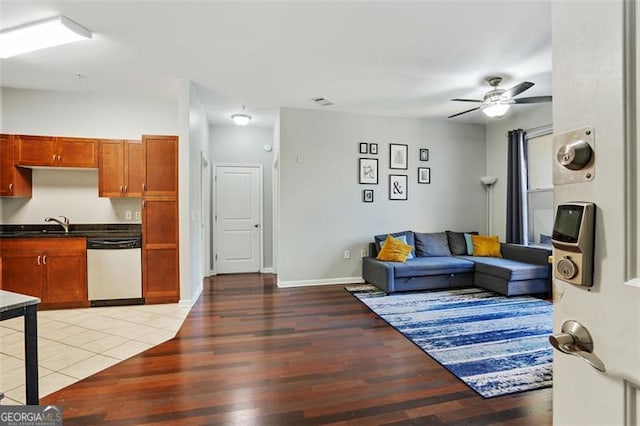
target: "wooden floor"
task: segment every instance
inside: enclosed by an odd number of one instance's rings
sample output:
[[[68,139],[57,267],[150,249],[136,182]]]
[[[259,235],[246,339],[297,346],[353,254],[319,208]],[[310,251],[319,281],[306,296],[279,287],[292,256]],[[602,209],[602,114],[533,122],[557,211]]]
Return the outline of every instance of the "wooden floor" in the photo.
[[[177,425],[221,424],[226,425],[443,425],[551,425],[551,388],[490,399],[483,399],[369,310],[340,286],[327,286],[287,289],[277,289],[272,275],[247,274],[220,276],[206,281],[203,293],[176,338],[42,399],[41,404],[62,404],[65,426],[97,424],[130,425],[155,424]]]

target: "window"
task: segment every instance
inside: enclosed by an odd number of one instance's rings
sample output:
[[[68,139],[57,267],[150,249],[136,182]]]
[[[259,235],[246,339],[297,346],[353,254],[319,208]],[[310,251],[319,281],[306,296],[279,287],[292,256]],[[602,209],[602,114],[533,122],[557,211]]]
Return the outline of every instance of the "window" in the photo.
[[[551,245],[550,238],[553,226],[553,174],[552,170],[553,152],[553,139],[552,134],[548,133],[540,136],[526,138],[527,152],[526,166],[527,174],[526,200],[527,206],[527,244],[532,245]]]

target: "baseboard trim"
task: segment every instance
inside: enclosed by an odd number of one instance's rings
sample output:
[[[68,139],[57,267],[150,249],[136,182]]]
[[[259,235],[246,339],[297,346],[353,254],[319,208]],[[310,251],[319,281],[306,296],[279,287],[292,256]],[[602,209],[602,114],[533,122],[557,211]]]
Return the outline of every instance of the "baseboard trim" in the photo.
[[[327,279],[302,280],[298,281],[282,281],[278,280],[277,285],[279,288],[298,287],[314,286],[327,285],[348,284],[352,284],[365,283],[362,277],[356,276],[358,277],[327,278]]]
[[[198,299],[200,296],[203,290],[203,285],[200,285],[192,299],[180,299],[177,304],[181,307],[192,307]]]
[[[261,273],[266,274],[273,274],[274,272],[274,271],[273,267],[266,267],[268,268],[263,268],[261,271]]]

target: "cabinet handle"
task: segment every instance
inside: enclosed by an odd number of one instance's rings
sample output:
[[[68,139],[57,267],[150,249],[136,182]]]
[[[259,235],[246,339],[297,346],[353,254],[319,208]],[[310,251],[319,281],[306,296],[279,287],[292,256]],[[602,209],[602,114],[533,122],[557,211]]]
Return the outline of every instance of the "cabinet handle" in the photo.
[[[47,255],[43,255],[43,264],[45,265],[47,264],[46,259],[47,259]]]
[[[120,193],[124,193],[124,188],[122,185],[120,188]]]
[[[53,158],[53,162],[56,162],[57,158],[57,157],[54,153]]]
[[[143,210],[146,206],[146,200],[143,200],[142,203],[142,208]]]
[[[61,155],[58,155],[57,158],[58,161],[61,161]]]
[[[13,190],[13,184],[11,183],[9,183],[8,188],[9,192],[12,192]]]
[[[41,257],[42,256],[38,255],[37,260],[37,265],[40,266],[41,264]]]
[[[127,193],[128,192],[128,188],[125,184],[124,188],[124,192]]]
[[[142,186],[144,192],[146,192],[146,183],[143,183]]]

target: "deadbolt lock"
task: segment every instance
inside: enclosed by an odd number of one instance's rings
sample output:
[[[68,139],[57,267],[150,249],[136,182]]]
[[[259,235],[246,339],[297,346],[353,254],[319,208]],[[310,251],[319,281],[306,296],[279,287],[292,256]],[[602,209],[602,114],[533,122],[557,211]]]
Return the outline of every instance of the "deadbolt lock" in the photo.
[[[554,137],[554,146],[555,158],[553,162],[553,172],[554,184],[563,184],[590,181],[594,179],[595,175],[595,140],[594,129],[589,126],[583,128],[559,134]]]

